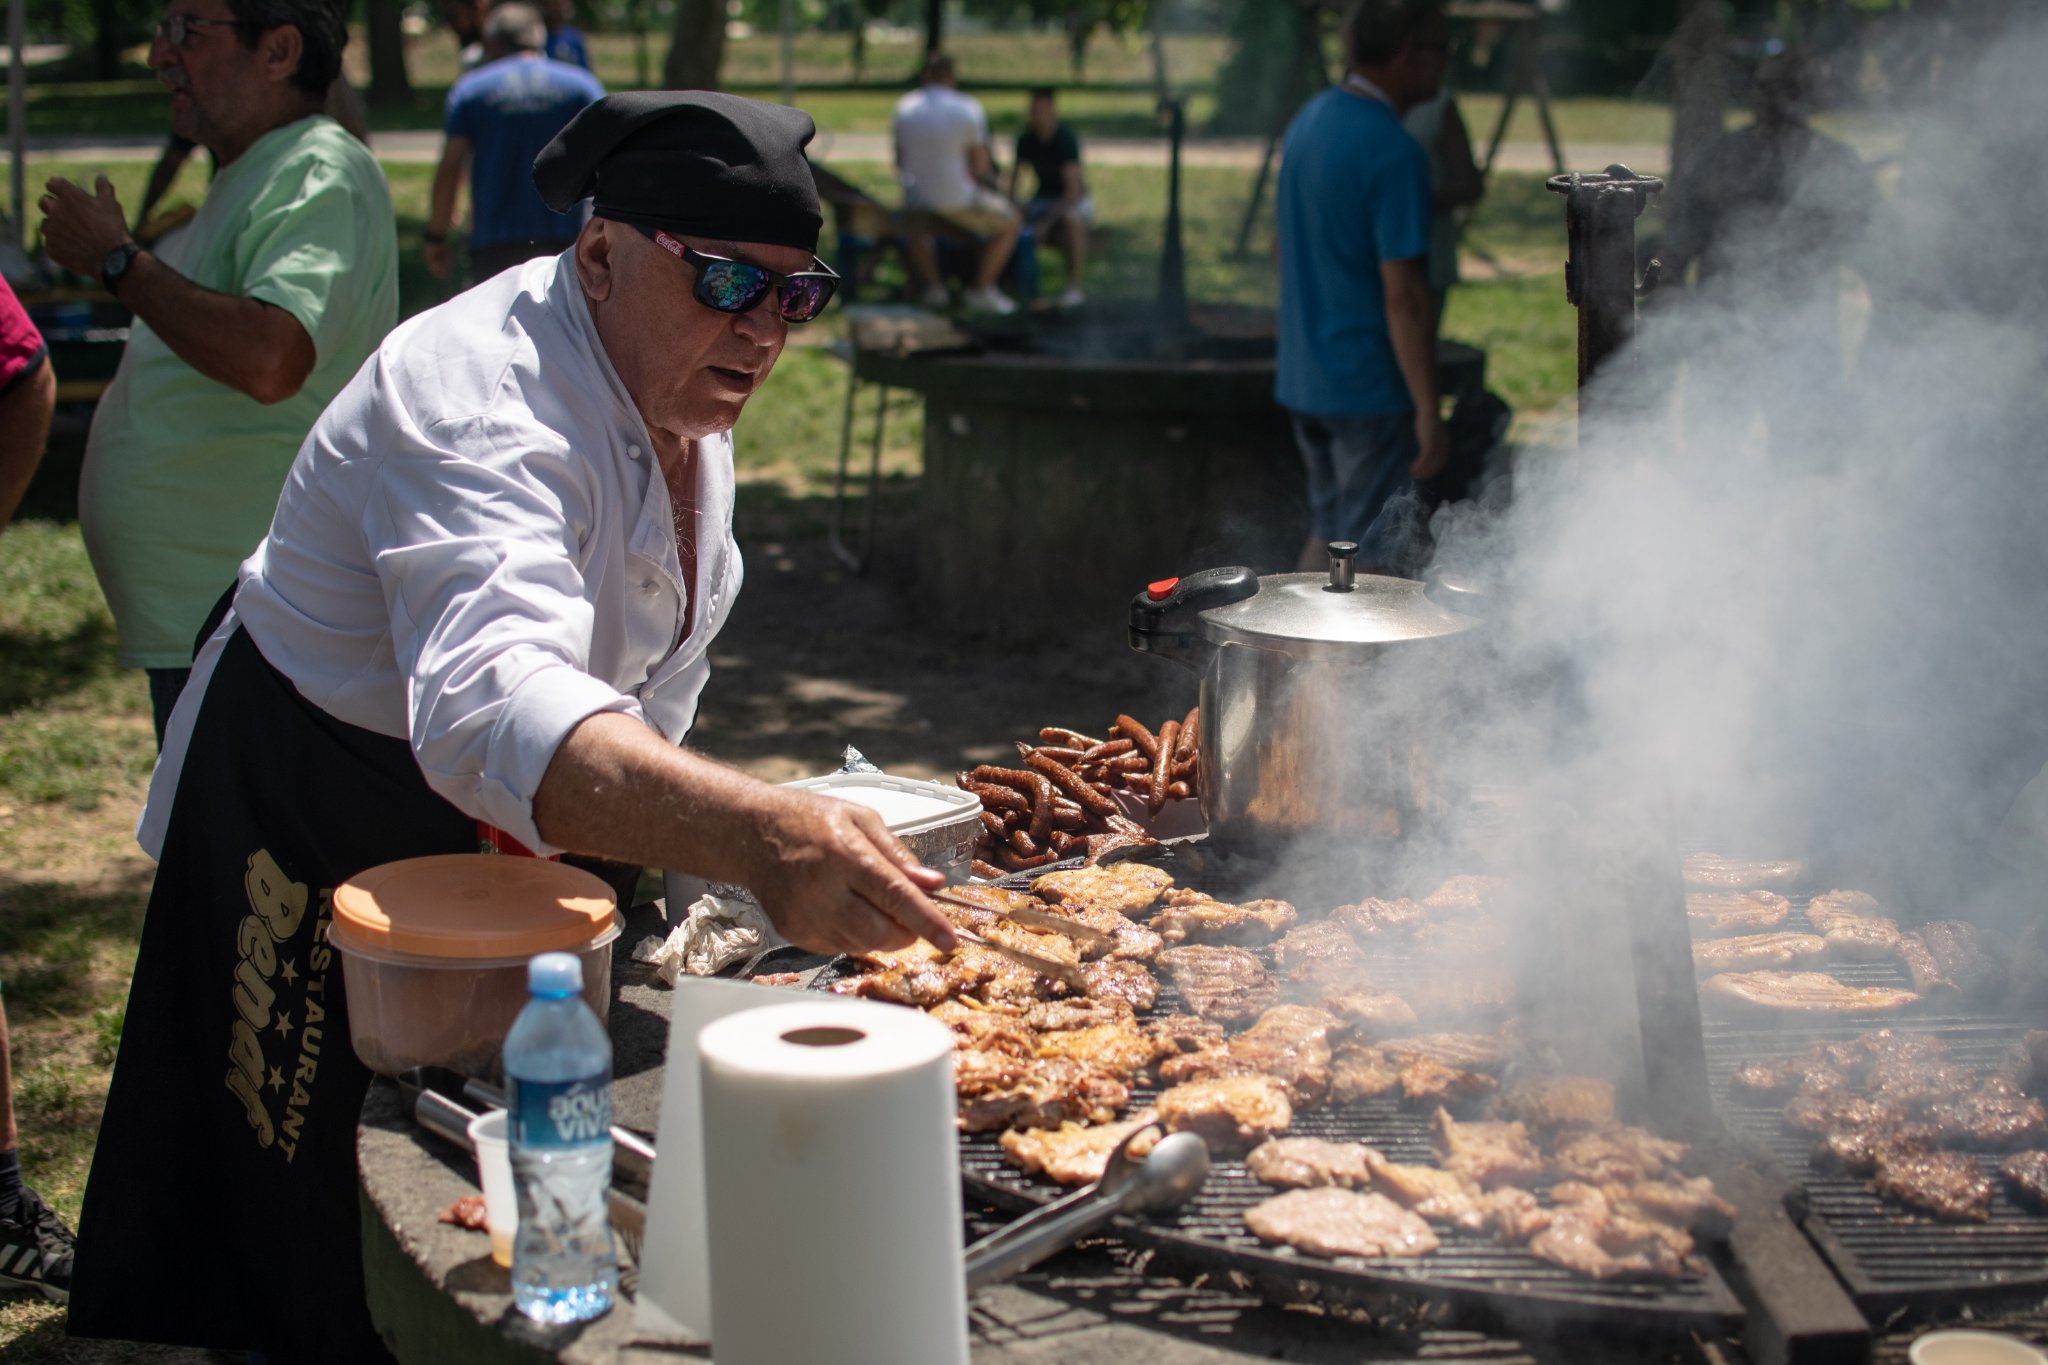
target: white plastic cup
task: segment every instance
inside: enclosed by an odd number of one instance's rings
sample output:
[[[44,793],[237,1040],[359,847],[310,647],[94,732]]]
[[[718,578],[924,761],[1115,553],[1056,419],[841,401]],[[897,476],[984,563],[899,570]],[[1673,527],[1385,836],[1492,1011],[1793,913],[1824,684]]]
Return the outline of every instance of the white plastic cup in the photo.
[[[2048,1360],[2048,1354],[2016,1337],[1987,1331],[1947,1329],[1928,1333],[1915,1340],[1909,1349],[1909,1358],[1913,1365],[2041,1365]]]
[[[506,1111],[492,1110],[473,1119],[467,1127],[476,1154],[492,1258],[498,1265],[509,1268],[512,1261],[512,1248],[517,1225],[517,1204],[510,1160]]]

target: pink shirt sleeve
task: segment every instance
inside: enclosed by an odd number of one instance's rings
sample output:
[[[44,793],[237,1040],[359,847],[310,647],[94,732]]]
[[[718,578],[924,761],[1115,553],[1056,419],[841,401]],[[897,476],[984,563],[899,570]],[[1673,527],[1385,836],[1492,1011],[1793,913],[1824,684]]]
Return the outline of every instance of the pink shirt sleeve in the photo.
[[[0,392],[4,392],[23,376],[35,368],[45,355],[45,342],[11,288],[4,279],[0,279]]]

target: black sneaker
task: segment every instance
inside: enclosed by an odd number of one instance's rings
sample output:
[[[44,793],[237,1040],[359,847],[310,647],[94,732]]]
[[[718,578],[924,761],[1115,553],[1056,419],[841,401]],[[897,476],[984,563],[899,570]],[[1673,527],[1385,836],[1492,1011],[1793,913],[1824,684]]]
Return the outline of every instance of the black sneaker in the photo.
[[[32,1188],[23,1186],[16,1219],[0,1221],[0,1290],[34,1290],[56,1303],[67,1303],[71,1281],[75,1236]]]

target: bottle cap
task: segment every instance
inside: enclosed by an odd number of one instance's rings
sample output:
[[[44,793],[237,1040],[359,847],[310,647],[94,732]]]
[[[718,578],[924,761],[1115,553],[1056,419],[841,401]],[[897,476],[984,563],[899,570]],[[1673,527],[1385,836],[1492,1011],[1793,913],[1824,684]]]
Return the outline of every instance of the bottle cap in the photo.
[[[580,993],[583,984],[580,960],[572,954],[560,952],[537,954],[529,963],[528,981],[529,993],[536,996],[566,996]]]

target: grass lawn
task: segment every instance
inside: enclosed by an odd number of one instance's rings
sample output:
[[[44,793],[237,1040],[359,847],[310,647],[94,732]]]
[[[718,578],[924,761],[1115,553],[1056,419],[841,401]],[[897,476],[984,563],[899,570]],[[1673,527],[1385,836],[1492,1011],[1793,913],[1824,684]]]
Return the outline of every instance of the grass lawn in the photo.
[[[54,450],[24,519],[0,535],[0,971],[12,1028],[23,1158],[30,1177],[69,1219],[76,1216],[121,1015],[150,869],[130,836],[154,751],[142,676],[113,663],[113,629],[66,505],[78,453]],[[1491,385],[1524,415],[1540,414],[1570,397],[1574,378],[1574,317],[1562,294],[1562,207],[1534,175],[1502,175],[1472,226],[1466,281],[1450,303],[1447,332],[1489,349]],[[742,486],[738,517],[751,546],[817,535],[839,437],[845,368],[827,347],[844,333],[836,313],[800,332],[738,430]],[[1186,172],[1184,206],[1191,292],[1199,299],[1270,305],[1274,297],[1270,215],[1259,224],[1245,259],[1230,256],[1250,186],[1247,172],[1197,167]],[[1090,265],[1091,306],[1113,311],[1118,297],[1149,297],[1155,286],[1166,175],[1150,168],[1103,167],[1093,177],[1101,218],[1112,227],[1111,250]],[[418,263],[431,167],[387,166],[397,207],[404,311],[415,312],[447,296]],[[18,1302],[0,1305],[0,1348],[12,1359],[65,1359],[58,1309]],[[885,497],[900,503],[913,493],[923,430],[919,409],[908,403],[890,418]],[[148,167],[130,161],[107,169],[124,202],[132,205]],[[888,189],[889,169],[877,163],[833,163],[844,175],[878,190]],[[53,173],[87,178],[95,167],[39,159],[29,167],[32,187]],[[205,175],[195,162],[172,196],[198,197]]]

